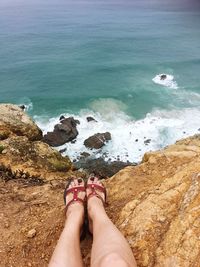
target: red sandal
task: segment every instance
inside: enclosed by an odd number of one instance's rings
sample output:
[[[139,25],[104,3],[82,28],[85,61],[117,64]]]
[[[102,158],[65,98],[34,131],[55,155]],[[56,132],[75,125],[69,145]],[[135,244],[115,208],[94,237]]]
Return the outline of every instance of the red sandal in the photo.
[[[75,178],[71,178],[67,184],[64,191],[64,202],[66,206],[65,209],[67,212],[68,207],[74,203],[78,202],[82,204],[84,207],[85,211],[85,215],[86,215],[86,194],[84,199],[79,198],[78,196],[79,192],[85,192],[86,190],[85,186],[86,185],[82,186],[73,187],[69,189],[68,190],[69,186],[74,179]],[[86,237],[88,224],[87,217],[85,216],[84,221],[81,232],[80,239],[81,241]],[[66,205],[66,195],[73,193],[73,197],[71,201]],[[82,181],[84,180],[82,178],[78,178]]]
[[[71,178],[67,184],[64,192],[64,202],[66,206],[66,211],[70,205],[76,202],[79,202],[85,206],[86,200],[86,195],[84,199],[79,198],[78,195],[79,192],[85,192],[86,190],[85,186],[81,186],[73,187],[69,189],[68,190],[69,186],[73,180],[73,178]],[[71,201],[66,205],[66,196],[71,193],[73,193],[73,197]],[[82,180],[80,181],[83,181],[82,178],[78,178]]]
[[[95,196],[96,197],[98,197],[102,202],[104,206],[107,204],[106,198],[107,200],[107,194],[106,189],[103,185],[99,185],[94,183],[90,184],[87,184],[86,189],[91,189],[91,193],[87,196],[87,200],[88,199]],[[98,190],[99,191],[105,194],[105,200],[98,194]],[[98,178],[96,177],[91,177],[88,179],[93,182],[95,178]]]

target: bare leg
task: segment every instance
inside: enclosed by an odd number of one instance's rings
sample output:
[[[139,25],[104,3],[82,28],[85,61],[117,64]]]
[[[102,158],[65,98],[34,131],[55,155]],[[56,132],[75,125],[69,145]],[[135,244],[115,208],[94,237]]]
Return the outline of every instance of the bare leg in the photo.
[[[83,223],[84,213],[84,209],[83,205],[78,202],[76,202],[68,207],[66,215],[66,220],[64,228],[56,247],[48,267],[83,267],[83,263],[81,254],[80,249],[80,233],[81,227]],[[79,183],[77,179],[71,182],[69,188],[76,186],[83,186],[83,182]],[[69,203],[73,196],[74,195],[70,194],[66,196],[66,203]],[[85,192],[79,192],[78,195],[79,198],[84,199],[85,195]]]
[[[108,217],[106,213],[102,202],[99,198],[95,197],[88,198],[88,211],[90,223],[90,229],[93,233],[93,239],[94,237],[93,243],[91,259],[91,266],[94,267],[113,267],[111,266],[118,267],[137,267],[132,251],[123,235],[121,233],[115,226]],[[104,193],[96,190],[101,197],[105,199]],[[95,177],[94,183],[102,185]],[[90,192],[90,189],[87,189],[87,196]]]

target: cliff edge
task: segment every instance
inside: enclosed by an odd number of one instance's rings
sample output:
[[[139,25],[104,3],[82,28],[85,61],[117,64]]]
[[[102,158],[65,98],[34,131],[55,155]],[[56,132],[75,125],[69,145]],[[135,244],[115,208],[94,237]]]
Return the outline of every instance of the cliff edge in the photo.
[[[162,150],[145,154],[140,165],[127,167],[122,170],[112,177],[104,181],[108,191],[108,203],[107,212],[112,220],[123,233],[131,246],[139,267],[200,267],[200,261],[200,136],[198,135],[180,141]],[[63,158],[60,153],[40,141],[42,137],[41,132],[30,118],[14,105],[0,105],[0,224],[0,261],[2,267],[11,266],[47,266],[49,260],[61,232],[65,217],[63,199],[63,192],[67,179],[72,175],[77,176],[81,174],[74,171],[69,158]],[[89,266],[90,251],[92,240],[88,235],[81,245],[86,266]],[[14,111],[12,121],[7,119],[12,117],[12,108]],[[13,126],[17,115],[17,126]]]

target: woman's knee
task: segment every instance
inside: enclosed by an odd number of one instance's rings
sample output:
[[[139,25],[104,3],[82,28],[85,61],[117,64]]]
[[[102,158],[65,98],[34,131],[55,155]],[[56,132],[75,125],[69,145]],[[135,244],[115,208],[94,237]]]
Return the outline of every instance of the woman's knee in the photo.
[[[113,253],[108,254],[102,258],[101,262],[100,263],[100,267],[113,267],[111,266],[118,267],[130,267],[127,263],[121,256],[116,253],[113,252]]]

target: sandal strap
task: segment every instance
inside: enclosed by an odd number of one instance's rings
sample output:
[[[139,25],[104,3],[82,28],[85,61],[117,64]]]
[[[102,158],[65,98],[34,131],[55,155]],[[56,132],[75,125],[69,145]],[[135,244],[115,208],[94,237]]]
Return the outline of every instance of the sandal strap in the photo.
[[[104,187],[100,185],[94,184],[88,184],[87,187],[88,188],[92,189],[92,191],[96,191],[94,190],[96,189],[104,193],[106,193],[106,191]]]
[[[66,209],[73,203],[77,201],[83,204],[84,204],[86,200],[86,196],[84,199],[79,198],[78,196],[79,192],[85,192],[86,188],[85,190],[85,186],[75,186],[77,187],[73,187],[69,189],[66,188],[66,189],[64,193],[64,200],[66,207]],[[66,206],[66,196],[72,193],[73,195],[73,197],[71,201],[69,201],[69,202]]]
[[[104,206],[106,203],[106,190],[103,186],[95,184],[87,184],[87,189],[91,189],[92,191],[87,197],[88,199],[95,196],[98,197],[102,202]],[[105,200],[95,191],[97,190],[105,194]]]
[[[66,206],[66,211],[70,205],[74,203],[78,202],[84,205],[85,203],[86,198],[82,199],[77,197],[78,198],[74,198],[70,201],[69,202]]]
[[[107,204],[106,203],[104,199],[98,194],[95,192],[91,192],[88,196],[87,198],[90,199],[88,198],[94,197],[94,196],[98,198],[102,201],[103,205]]]

